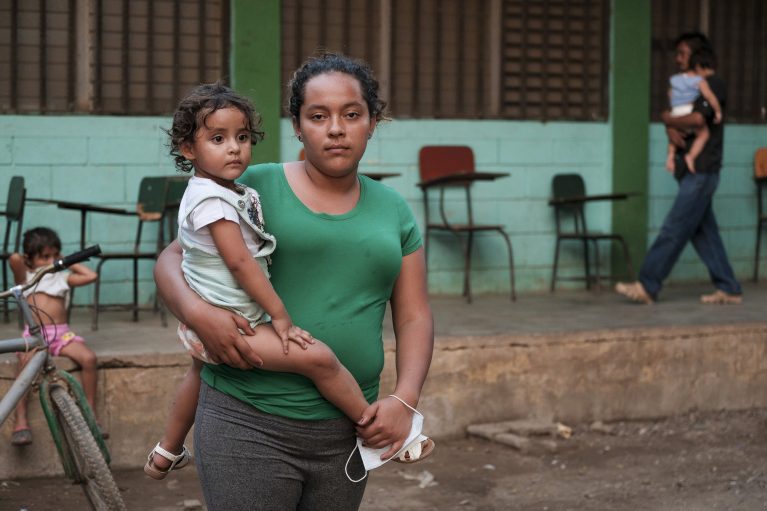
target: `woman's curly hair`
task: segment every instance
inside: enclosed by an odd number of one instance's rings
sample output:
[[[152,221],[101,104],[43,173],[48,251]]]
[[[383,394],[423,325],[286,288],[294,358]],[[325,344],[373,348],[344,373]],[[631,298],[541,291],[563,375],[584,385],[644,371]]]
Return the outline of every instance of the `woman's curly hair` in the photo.
[[[261,119],[250,100],[238,94],[233,90],[219,82],[198,85],[185,97],[180,101],[174,114],[171,129],[166,131],[170,139],[169,146],[171,155],[174,159],[177,170],[184,172],[191,172],[193,168],[192,162],[185,158],[181,153],[181,147],[186,143],[192,144],[196,133],[205,123],[208,116],[218,110],[232,107],[242,111],[247,121],[247,128],[250,133],[252,145],[256,144],[264,138],[264,133],[261,129]]]
[[[367,104],[370,116],[377,122],[388,119],[385,114],[387,103],[378,97],[379,84],[369,66],[365,62],[337,53],[327,52],[308,58],[294,73],[288,85],[289,99],[287,107],[288,112],[300,124],[300,109],[304,102],[306,83],[317,75],[335,72],[347,74],[357,79],[360,84],[363,98]]]

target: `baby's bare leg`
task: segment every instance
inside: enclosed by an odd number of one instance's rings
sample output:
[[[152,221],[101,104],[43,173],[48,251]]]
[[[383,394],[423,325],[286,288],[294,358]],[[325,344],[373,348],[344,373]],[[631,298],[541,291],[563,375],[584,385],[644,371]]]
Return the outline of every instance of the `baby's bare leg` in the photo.
[[[71,342],[62,348],[59,354],[71,359],[79,365],[81,370],[81,380],[84,393],[89,404],[95,415],[96,412],[97,380],[97,358],[95,353],[85,344],[81,342]]]
[[[675,158],[677,147],[673,144],[668,144],[667,153],[667,157],[665,166],[667,171],[674,172],[675,168]]]
[[[695,130],[695,138],[688,152],[685,156],[685,160],[690,171],[694,173],[696,171],[695,166],[695,161],[704,148],[709,138],[710,133],[708,127],[704,124],[703,126]]]
[[[312,380],[315,385],[323,396],[341,410],[356,423],[362,419],[363,412],[369,405],[356,381],[346,367],[342,365],[328,346],[318,340],[304,350],[295,344],[291,344],[288,355],[283,352],[281,340],[270,325],[259,325],[254,336],[244,337],[264,360],[263,370],[298,373]]]
[[[27,391],[18,403],[15,409],[14,421],[14,431],[29,429],[27,414],[27,397],[29,392]],[[28,362],[31,357],[31,353],[17,353],[18,362],[16,372],[17,377]]]
[[[161,447],[174,454],[181,454],[186,437],[194,423],[200,386],[200,372],[202,368],[202,362],[192,357],[192,364],[185,375],[181,384],[178,388],[166,423],[164,433],[160,443]],[[160,470],[165,470],[170,466],[171,462],[162,456],[153,456],[152,464]]]

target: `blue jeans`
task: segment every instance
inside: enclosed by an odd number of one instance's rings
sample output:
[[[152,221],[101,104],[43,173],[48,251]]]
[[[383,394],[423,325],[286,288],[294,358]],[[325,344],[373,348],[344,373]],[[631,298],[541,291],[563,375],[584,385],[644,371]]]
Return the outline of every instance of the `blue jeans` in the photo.
[[[692,174],[688,172],[679,181],[679,190],[671,209],[667,215],[657,237],[650,248],[640,269],[639,280],[648,294],[656,299],[664,281],[669,274],[688,241],[691,241],[697,253],[708,269],[710,277],[716,288],[730,294],[742,294],[741,287],[735,277],[724,248],[713,211],[712,200],[719,182],[719,173],[700,173]]]

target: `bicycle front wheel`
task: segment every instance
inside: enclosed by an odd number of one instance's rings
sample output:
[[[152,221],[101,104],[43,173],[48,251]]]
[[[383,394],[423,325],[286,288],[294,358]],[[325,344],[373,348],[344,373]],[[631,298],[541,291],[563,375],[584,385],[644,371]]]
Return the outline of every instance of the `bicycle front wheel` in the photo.
[[[79,408],[72,397],[64,387],[53,385],[50,393],[66,442],[65,448],[69,451],[74,462],[85,493],[93,509],[97,511],[125,511],[126,507],[112,474]]]

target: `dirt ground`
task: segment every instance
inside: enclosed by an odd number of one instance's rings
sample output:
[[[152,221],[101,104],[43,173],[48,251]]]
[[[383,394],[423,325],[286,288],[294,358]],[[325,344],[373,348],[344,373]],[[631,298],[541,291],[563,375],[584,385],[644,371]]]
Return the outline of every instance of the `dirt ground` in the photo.
[[[545,449],[523,454],[507,446],[476,438],[439,441],[434,456],[420,464],[406,465],[390,463],[371,474],[362,509],[366,511],[403,510],[551,510],[766,510],[767,503],[767,409],[734,412],[698,413],[656,421],[615,422],[598,429],[592,425],[571,425],[575,431],[571,439],[556,439],[556,452]],[[129,509],[161,511],[203,509],[199,504],[202,500],[194,469],[190,467],[159,483],[145,478],[140,470],[117,472],[116,477]],[[0,509],[11,511],[81,510],[87,507],[81,490],[62,479],[0,481]]]

